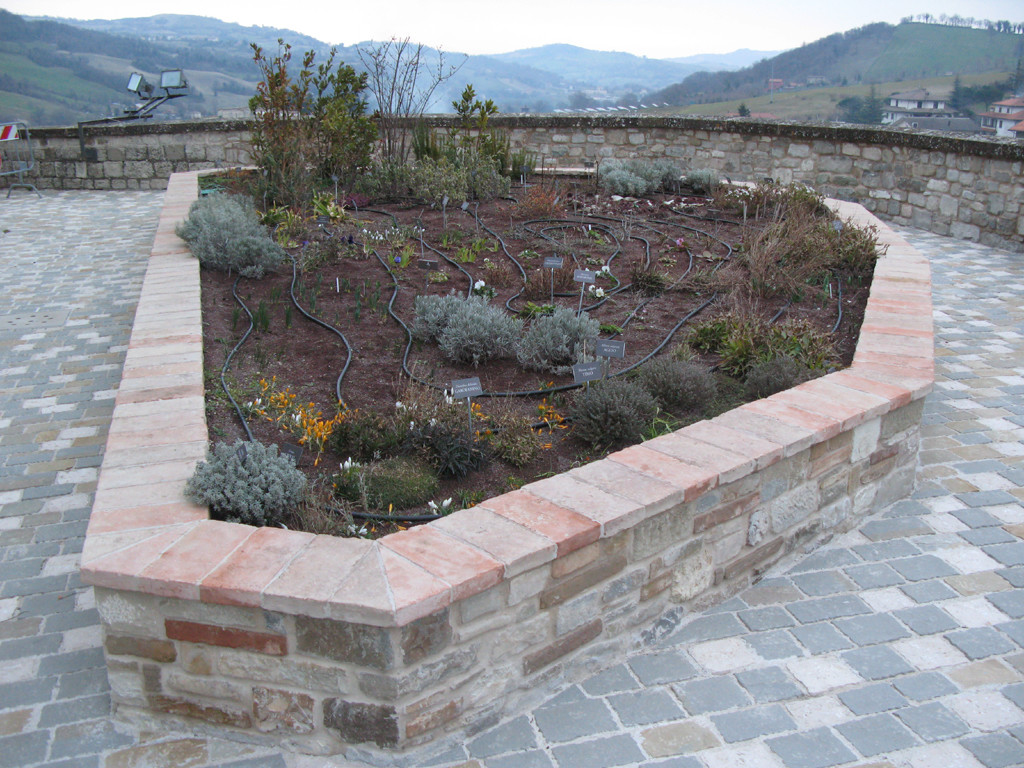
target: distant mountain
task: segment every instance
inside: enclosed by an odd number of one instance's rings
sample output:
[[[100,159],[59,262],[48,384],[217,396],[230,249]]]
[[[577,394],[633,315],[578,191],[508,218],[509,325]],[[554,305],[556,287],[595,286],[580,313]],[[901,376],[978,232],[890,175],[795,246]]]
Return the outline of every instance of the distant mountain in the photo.
[[[767,92],[769,78],[777,79],[777,88],[888,82],[943,75],[1014,71],[1024,52],[1024,35],[987,29],[904,22],[896,26],[881,22],[829,36],[733,72],[697,73],[650,96],[652,100],[678,105],[750,98]]]
[[[744,48],[725,54],[699,54],[690,56],[665,59],[667,61],[695,66],[702,70],[709,71],[732,71],[751,65],[763,59],[777,55],[781,51],[761,51]]]
[[[600,88],[610,92],[633,91],[648,91],[661,88],[703,68],[699,66],[637,56],[629,53],[596,51],[566,44],[552,44],[491,56],[498,61],[524,65],[555,74],[576,86],[594,89]]]

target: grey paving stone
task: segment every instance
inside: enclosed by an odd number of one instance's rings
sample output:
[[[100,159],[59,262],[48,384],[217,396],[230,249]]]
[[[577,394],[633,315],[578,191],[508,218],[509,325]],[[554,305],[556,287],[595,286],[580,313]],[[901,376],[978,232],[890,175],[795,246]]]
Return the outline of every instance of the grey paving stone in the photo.
[[[858,563],[859,559],[848,550],[841,549],[831,549],[815,552],[807,556],[789,569],[788,573],[792,574],[804,572],[837,568]]]
[[[628,661],[628,665],[641,682],[645,685],[654,685],[675,682],[692,678],[696,673],[696,669],[682,651],[672,650],[654,654],[647,654],[634,657]]]
[[[592,677],[581,684],[582,689],[592,696],[601,696],[611,693],[633,690],[641,687],[625,665],[621,664],[602,672]]]
[[[1001,521],[982,509],[962,509],[949,512],[966,525],[973,529],[977,528],[996,527],[1003,525]]]
[[[1024,565],[1024,542],[1019,541],[1014,543],[1000,544],[995,544],[988,546],[982,548],[985,553],[1004,565],[1009,566],[1017,566]]]
[[[1024,620],[1016,620],[995,625],[996,629],[1008,636],[1024,649]]]
[[[841,656],[844,661],[866,679],[877,680],[914,671],[912,667],[900,656],[896,652],[885,646],[871,646],[844,652]]]
[[[269,756],[256,757],[239,760],[231,760],[227,762],[217,764],[214,768],[287,768],[287,764],[284,758],[280,755],[271,755]]]
[[[1024,764],[1024,744],[1010,736],[1001,733],[963,738],[959,743],[976,757],[987,768],[1018,768]]]
[[[860,532],[872,541],[876,542],[899,538],[924,535],[934,533],[933,529],[917,517],[900,517],[896,518],[871,520],[860,528]]]
[[[739,635],[745,633],[745,628],[735,615],[730,614],[712,614],[699,617],[686,624],[664,641],[664,644],[686,644],[724,638]]]
[[[34,731],[0,738],[0,768],[22,768],[26,766],[43,763],[46,757],[49,743],[49,733],[45,731]]]
[[[607,697],[607,699],[623,724],[627,726],[642,725],[681,718],[685,714],[677,702],[667,691],[655,689],[615,694]]]
[[[931,702],[918,706],[908,707],[895,713],[905,725],[915,732],[922,740],[929,742],[952,739],[967,734],[971,729],[955,714],[938,702]]]
[[[74,672],[106,666],[103,649],[97,647],[48,656],[40,661],[39,675],[47,675]]]
[[[614,766],[629,765],[642,763],[645,757],[636,742],[627,735],[618,735],[612,737],[554,747],[552,751],[559,768],[610,768]]]
[[[892,567],[908,580],[915,582],[930,579],[934,579],[957,574],[958,572],[944,561],[933,555],[926,554],[918,556],[891,561]]]
[[[837,630],[831,623],[821,622],[822,623],[809,624],[792,628],[790,632],[813,654],[827,653],[832,651],[848,649],[853,647],[853,643],[844,635]]]
[[[975,507],[994,506],[1002,504],[1011,504],[1019,501],[1013,496],[1005,491],[994,490],[990,491],[984,491],[954,494],[957,498],[970,507]]]
[[[665,760],[647,761],[643,763],[644,768],[703,768],[703,764],[694,757],[684,756],[677,756]]]
[[[802,591],[810,597],[817,597],[850,591],[854,589],[854,584],[838,571],[834,570],[796,574],[792,575],[792,582]]]
[[[804,692],[780,666],[769,666],[737,673],[736,677],[739,683],[744,687],[757,703],[767,703],[800,697]]]
[[[894,611],[894,615],[916,633],[920,635],[927,635],[956,629],[960,625],[942,609],[932,604],[928,604]]]
[[[797,619],[800,623],[805,624],[861,614],[866,614],[871,612],[867,605],[857,596],[849,594],[844,594],[822,598],[790,603],[786,607]]]
[[[909,698],[918,701],[926,701],[957,692],[957,687],[942,674],[935,672],[922,672],[917,674],[904,676],[894,679],[893,684],[899,691]]]
[[[65,726],[56,729],[50,745],[49,759],[74,757],[127,746],[135,742],[134,737],[120,731],[111,720],[99,720],[90,722]]]
[[[783,630],[777,630],[766,632],[748,634],[744,639],[763,659],[770,660],[802,655],[802,650],[789,633]]]
[[[914,746],[918,743],[912,733],[890,714],[880,714],[836,725],[836,729],[866,758],[883,753],[896,751]]]
[[[747,608],[748,606],[741,598],[737,596],[704,610],[706,614],[731,612],[734,613],[740,610]]]
[[[960,594],[947,585],[943,580],[929,580],[901,586],[901,591],[916,602],[921,603],[927,603],[959,597]]]
[[[1024,710],[1024,683],[1019,683],[1006,686],[1001,689],[1001,693],[1015,704],[1021,709]]]
[[[830,730],[822,727],[799,733],[767,739],[766,743],[783,761],[787,768],[828,768],[855,760],[857,756]]]
[[[862,716],[901,708],[908,705],[907,699],[895,690],[890,683],[879,683],[851,689],[839,694],[840,699],[855,715]]]
[[[672,685],[674,690],[688,713],[694,715],[720,711],[750,705],[752,702],[746,693],[732,677],[722,676],[701,679]]]
[[[977,659],[986,658],[993,655],[1005,653],[1015,650],[1015,645],[1008,640],[1004,635],[991,627],[978,627],[951,632],[944,635],[946,639],[971,659]]]
[[[835,620],[835,626],[855,643],[861,646],[889,642],[911,636],[909,632],[895,619],[887,614],[872,614]]]
[[[1018,539],[999,527],[988,527],[974,529],[958,532],[958,535],[966,541],[976,546],[983,546],[995,544],[1016,543]]]
[[[1003,592],[997,592],[987,595],[988,601],[1001,611],[1012,618],[1017,619],[1024,617],[1024,589],[1017,589]]]
[[[39,728],[46,728],[105,717],[111,714],[111,697],[109,693],[99,693],[92,695],[49,703],[43,707],[39,717]]]
[[[730,743],[737,742],[796,729],[796,724],[782,706],[772,705],[758,708],[710,716],[713,722],[724,740]]]
[[[589,699],[553,707],[548,707],[536,710],[534,716],[544,738],[550,742],[563,742],[614,730],[615,726],[611,712],[604,700],[598,699]]]
[[[548,699],[539,706],[539,710],[551,707],[559,707],[564,705],[578,703],[589,699],[578,685],[573,685]]]
[[[887,564],[883,563],[870,563],[862,565],[847,567],[844,572],[862,589],[874,589],[897,585],[905,583],[905,579]]]
[[[30,679],[0,684],[0,701],[5,709],[50,702],[58,680],[54,677],[46,677],[41,679]]]
[[[779,606],[768,606],[761,608],[756,608],[738,611],[737,615],[740,619],[750,630],[757,631],[788,627],[797,624],[792,616]]]
[[[437,766],[443,766],[452,763],[461,763],[466,761],[468,754],[465,746],[461,744],[457,744],[431,757],[422,760],[422,768],[434,768]]]
[[[957,463],[953,465],[954,469],[963,474],[974,474],[983,472],[990,473],[996,473],[1011,469],[1005,463],[992,459],[981,460]]]
[[[526,716],[516,718],[491,730],[467,742],[468,753],[473,757],[484,758],[509,752],[519,752],[537,747],[536,736]]]
[[[553,768],[552,759],[542,750],[530,750],[500,757],[489,758],[486,762],[487,768]]]

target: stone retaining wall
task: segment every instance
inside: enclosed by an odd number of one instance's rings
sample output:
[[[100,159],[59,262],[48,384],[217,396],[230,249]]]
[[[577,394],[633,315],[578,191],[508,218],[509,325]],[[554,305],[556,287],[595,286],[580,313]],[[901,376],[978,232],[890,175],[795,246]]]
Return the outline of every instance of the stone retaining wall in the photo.
[[[490,124],[508,131],[514,147],[530,150],[550,164],[583,168],[584,161],[597,165],[610,158],[671,158],[685,168],[711,168],[737,181],[754,181],[767,177],[783,182],[802,181],[837,199],[858,202],[881,218],[945,235],[1018,251],[1024,250],[1024,142],[887,130],[857,126],[785,124],[740,119],[549,116],[496,116]],[[33,134],[40,163],[33,182],[42,189],[162,189],[170,173],[251,163],[250,129],[246,121],[209,121],[193,123],[146,123],[87,127],[85,159],[82,154],[76,129],[37,129]],[[453,125],[451,117],[430,119],[439,130]]]
[[[934,380],[929,266],[923,256],[864,210],[850,203],[834,203],[841,216],[878,227],[888,253],[879,260],[853,367],[482,503],[436,522],[370,542],[218,522],[184,500],[181,489],[206,447],[198,264],[172,230],[197,195],[197,173],[172,175],[141,296],[82,557],[84,579],[96,588],[113,699],[121,716],[220,728],[312,753],[389,748],[384,764],[400,764],[399,752],[488,724],[538,701],[548,683],[565,683],[621,660],[625,653],[670,631],[689,614],[741,590],[783,555],[853,526],[858,517],[908,493],[913,485],[923,401]]]

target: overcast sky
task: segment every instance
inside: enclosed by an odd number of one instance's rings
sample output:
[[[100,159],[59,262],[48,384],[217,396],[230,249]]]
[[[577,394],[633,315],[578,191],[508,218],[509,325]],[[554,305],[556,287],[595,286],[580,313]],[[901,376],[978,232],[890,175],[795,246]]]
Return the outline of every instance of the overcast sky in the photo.
[[[262,25],[294,30],[333,44],[351,44],[371,39],[407,38],[453,52],[477,54],[502,52],[559,42],[599,50],[625,51],[644,56],[665,58],[707,53],[726,53],[740,48],[782,50],[876,21],[895,23],[902,17],[924,12],[997,20],[1024,21],[1024,4],[1019,0],[789,0],[511,0],[375,0],[360,2],[245,2],[226,0],[85,0],[0,0],[0,6],[11,12],[23,15],[94,19],[128,18],[170,13],[208,16],[245,25]]]

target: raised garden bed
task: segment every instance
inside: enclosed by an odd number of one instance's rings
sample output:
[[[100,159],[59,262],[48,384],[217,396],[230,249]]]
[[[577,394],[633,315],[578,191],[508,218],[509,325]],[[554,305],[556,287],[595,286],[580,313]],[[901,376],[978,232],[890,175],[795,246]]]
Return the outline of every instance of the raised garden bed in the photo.
[[[754,383],[765,362],[783,354],[805,379],[850,365],[875,263],[872,234],[844,224],[827,210],[791,213],[800,224],[783,227],[792,190],[754,189],[748,207],[727,196],[659,195],[649,199],[616,198],[538,184],[512,191],[519,198],[442,210],[420,205],[381,205],[300,220],[290,217],[277,230],[292,260],[257,281],[202,269],[204,339],[210,440],[231,442],[251,436],[264,443],[302,444],[298,464],[313,480],[312,500],[282,522],[292,529],[378,535],[396,529],[381,518],[400,512],[417,518],[471,506],[483,499],[605,456],[610,451],[716,415],[763,394]],[[679,389],[680,401],[662,397],[645,421],[623,437],[614,418],[587,431],[567,421],[580,397],[580,376],[612,380],[645,381],[652,362],[684,359],[693,370],[716,372]],[[486,360],[459,359],[420,331],[418,303],[430,298],[475,296],[518,323],[519,347],[497,354],[497,336],[475,352]],[[336,490],[355,474],[371,472],[393,457],[415,460],[440,477],[412,506],[400,504],[405,488],[370,500]],[[530,352],[529,337],[555,311],[581,314],[593,324],[593,337],[554,362]],[[479,379],[480,391],[468,420],[465,400],[446,406],[442,398],[456,380]],[[462,439],[476,455],[460,464],[451,442]],[[221,370],[240,409],[220,389]],[[572,363],[588,361],[593,369],[571,370]],[[626,398],[645,395],[627,388]]]
[[[857,206],[832,201],[840,217],[878,226],[888,252],[877,265],[852,366],[826,376],[495,498],[431,524],[369,541],[218,522],[184,500],[182,487],[206,449],[198,264],[172,232],[198,193],[194,173],[172,176],[139,304],[82,557],[84,579],[94,586],[103,627],[112,694],[119,716],[189,728],[200,727],[316,753],[364,749],[406,750],[459,737],[467,727],[509,715],[538,700],[550,681],[568,682],[621,659],[626,650],[656,639],[691,612],[735,593],[786,553],[853,525],[858,516],[908,493],[913,484],[923,398],[932,385],[933,358],[928,263],[902,239]],[[379,754],[379,763],[406,759]]]

